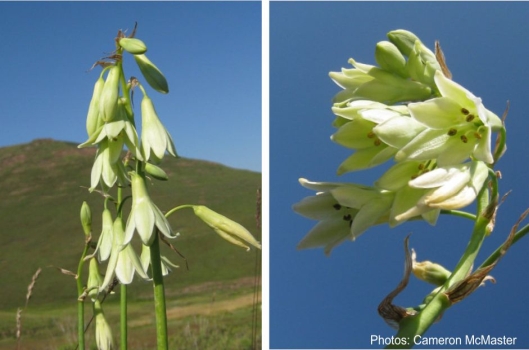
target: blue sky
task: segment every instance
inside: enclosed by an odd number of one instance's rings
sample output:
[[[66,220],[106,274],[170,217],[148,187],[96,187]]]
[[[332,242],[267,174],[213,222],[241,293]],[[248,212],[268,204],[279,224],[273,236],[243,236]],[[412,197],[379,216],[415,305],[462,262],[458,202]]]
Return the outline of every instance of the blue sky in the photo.
[[[37,138],[50,138],[81,143],[86,139],[85,119],[94,84],[99,74],[99,68],[88,72],[93,63],[114,49],[114,38],[119,28],[132,30],[135,21],[138,22],[137,36],[148,45],[147,55],[163,72],[169,83],[170,94],[162,95],[150,90],[157,112],[174,139],[177,150],[182,157],[211,160],[233,167],[261,171],[261,4],[257,2],[225,2],[221,3],[173,2],[34,2],[30,3],[0,2],[0,31],[2,35],[2,63],[0,73],[3,82],[0,86],[1,107],[0,147],[28,142]],[[125,56],[125,74],[140,76],[133,59]]]
[[[301,176],[315,181],[339,181],[371,184],[380,174],[378,170],[351,173],[336,177],[336,168],[352,152],[330,141],[334,116],[330,110],[332,97],[341,89],[328,78],[328,72],[348,67],[347,60],[351,57],[362,63],[375,64],[374,51],[376,42],[386,40],[387,31],[401,28],[415,32],[432,50],[435,39],[440,41],[454,80],[482,98],[486,107],[501,116],[509,99],[511,108],[507,119],[508,151],[497,166],[504,176],[499,185],[502,192],[513,191],[500,209],[496,229],[485,242],[477,261],[481,262],[503,241],[520,214],[529,206],[527,179],[527,138],[529,123],[525,104],[529,97],[528,70],[529,2],[371,2],[270,2],[270,324],[270,348],[360,348],[383,347],[369,342],[371,335],[390,336],[396,334],[377,314],[377,305],[401,280],[404,264],[403,241],[407,234],[412,233],[410,244],[417,251],[419,260],[433,260],[452,270],[465,248],[472,225],[461,218],[441,217],[436,228],[423,223],[405,224],[391,230],[385,225],[370,229],[354,242],[346,242],[326,257],[321,249],[297,251],[295,246],[317,222],[295,215],[291,205],[314,193],[301,187],[297,181]],[[527,276],[529,239],[525,238],[511,249],[491,274],[498,280],[496,285],[489,284],[446,312],[441,321],[429,330],[427,336],[446,337],[483,335],[517,337],[516,348],[529,348],[529,307],[527,301],[528,280]],[[394,301],[401,306],[416,306],[432,288],[412,278],[409,287]]]

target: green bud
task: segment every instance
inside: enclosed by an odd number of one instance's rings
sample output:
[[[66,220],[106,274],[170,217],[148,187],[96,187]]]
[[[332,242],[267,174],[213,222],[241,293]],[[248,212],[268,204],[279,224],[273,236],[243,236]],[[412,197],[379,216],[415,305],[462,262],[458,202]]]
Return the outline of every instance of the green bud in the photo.
[[[145,171],[150,175],[156,179],[164,181],[168,181],[168,177],[165,171],[159,167],[150,163],[146,163],[145,166]]]
[[[219,214],[204,206],[193,206],[194,213],[198,217],[213,229],[218,234],[223,238],[231,243],[246,248],[247,250],[251,250],[244,242],[248,243],[261,250],[261,244],[252,236],[250,232],[241,225],[224,216]]]
[[[88,295],[94,300],[98,297],[99,288],[102,284],[102,280],[98,267],[97,258],[91,257],[89,265],[89,274],[87,283],[87,287]]]
[[[161,71],[148,59],[146,55],[142,54],[137,54],[139,55],[134,55],[135,60],[139,67],[142,74],[147,81],[150,86],[155,90],[161,93],[168,93],[169,90],[167,81]]]
[[[110,350],[115,348],[114,345],[112,333],[110,326],[106,319],[102,309],[100,301],[95,299],[94,304],[95,332],[95,335],[97,347],[98,350]]]
[[[375,57],[376,61],[381,68],[389,72],[395,73],[404,78],[407,78],[408,76],[406,69],[406,61],[404,57],[395,45],[390,42],[386,41],[382,41],[377,43],[375,51]]]
[[[451,272],[439,264],[428,261],[416,262],[416,256],[415,251],[412,250],[412,271],[415,276],[419,279],[437,286],[441,286],[447,281],[451,274]]]
[[[431,87],[435,87],[436,85],[434,80],[435,72],[442,69],[441,68],[435,56],[435,54],[419,41],[416,41],[407,61],[407,71],[412,79],[423,83]]]
[[[146,52],[147,48],[145,44],[141,40],[134,38],[121,38],[119,41],[119,45],[125,50],[130,53],[135,55],[138,54],[142,54]]]
[[[80,215],[81,222],[85,235],[88,236],[91,234],[91,226],[92,220],[91,211],[89,206],[86,201],[84,201],[81,208]]]
[[[388,39],[397,47],[402,54],[409,56],[412,50],[415,43],[419,38],[413,33],[406,30],[394,30],[387,34]]]
[[[119,83],[121,72],[120,67],[116,66],[109,67],[109,72],[103,87],[99,103],[99,114],[104,122],[109,122],[113,120],[118,114],[119,85]]]
[[[88,110],[86,122],[86,126],[88,137],[92,136],[102,124],[102,120],[99,116],[99,103],[104,84],[104,80],[102,74],[101,74],[99,78],[96,82],[94,88],[93,95]]]

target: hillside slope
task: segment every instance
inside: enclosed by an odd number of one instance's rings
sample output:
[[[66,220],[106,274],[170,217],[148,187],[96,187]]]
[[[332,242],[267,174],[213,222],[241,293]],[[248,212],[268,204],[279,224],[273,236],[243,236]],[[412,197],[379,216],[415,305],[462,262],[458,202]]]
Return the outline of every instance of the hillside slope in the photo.
[[[79,221],[79,208],[85,199],[91,206],[94,218],[93,228],[95,239],[99,236],[101,219],[102,197],[95,192],[91,194],[87,191],[95,149],[77,149],[76,144],[45,139],[0,149],[0,283],[2,290],[0,309],[13,309],[24,304],[27,287],[35,270],[42,266],[43,271],[37,282],[31,302],[33,306],[70,302],[76,299],[75,284],[73,278],[61,274],[50,265],[75,271],[83,245],[84,236]],[[150,187],[151,196],[163,212],[182,204],[203,204],[239,222],[260,239],[261,234],[256,228],[256,193],[261,185],[261,174],[249,171],[234,169],[219,164],[203,161],[181,158],[164,160],[162,166],[171,179],[167,182],[153,181]],[[180,232],[180,237],[172,242],[188,261],[190,269],[186,270],[184,261],[177,255],[165,248],[166,255],[181,268],[174,271],[166,280],[167,294],[176,293],[186,287],[210,281],[229,281],[253,275],[257,256],[255,250],[248,252],[223,240],[192,214],[191,210],[176,213],[169,218],[174,231]],[[151,294],[153,287],[149,284],[135,280],[131,288],[130,297],[139,299]]]

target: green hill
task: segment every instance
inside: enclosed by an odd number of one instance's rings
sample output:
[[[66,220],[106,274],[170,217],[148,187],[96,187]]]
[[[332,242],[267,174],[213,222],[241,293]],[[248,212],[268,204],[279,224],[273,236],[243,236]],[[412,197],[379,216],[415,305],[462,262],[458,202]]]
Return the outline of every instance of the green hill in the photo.
[[[102,200],[98,193],[88,193],[91,167],[96,149],[78,149],[76,144],[43,139],[26,144],[0,148],[0,245],[1,249],[0,274],[2,293],[0,300],[0,310],[14,310],[25,303],[27,287],[36,268],[43,267],[42,272],[36,284],[31,301],[31,307],[52,307],[76,302],[76,291],[74,278],[61,274],[49,265],[75,271],[84,242],[84,237],[79,219],[79,212],[82,201],[86,200],[92,207],[94,239],[99,236],[100,229]],[[167,159],[161,164],[171,180],[164,182],[153,180],[150,189],[151,195],[161,210],[166,211],[180,204],[203,204],[237,221],[247,228],[260,240],[261,234],[256,225],[256,193],[261,185],[261,173],[230,168],[216,163],[182,158],[174,159]],[[254,276],[256,256],[255,250],[248,252],[223,240],[189,211],[183,210],[176,213],[169,218],[175,232],[180,232],[180,237],[171,242],[186,258],[189,264],[189,271],[185,267],[185,263],[178,255],[165,248],[165,253],[175,263],[182,266],[165,279],[167,295],[176,295],[199,285],[217,285]],[[135,279],[128,293],[132,299],[140,300],[151,296],[152,285]]]

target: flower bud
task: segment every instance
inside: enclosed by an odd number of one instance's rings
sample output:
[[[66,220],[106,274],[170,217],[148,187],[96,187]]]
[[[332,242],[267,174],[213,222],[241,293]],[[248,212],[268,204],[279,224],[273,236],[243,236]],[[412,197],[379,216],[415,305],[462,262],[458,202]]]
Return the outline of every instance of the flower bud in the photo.
[[[418,40],[414,44],[412,51],[410,52],[407,64],[407,71],[412,79],[423,83],[431,87],[436,87],[434,78],[436,70],[442,70],[436,58],[434,53],[430,50]]]
[[[146,163],[145,166],[145,171],[150,175],[156,179],[164,181],[168,181],[168,177],[165,171],[159,167],[150,163]]]
[[[252,236],[250,232],[241,225],[233,221],[226,217],[219,214],[204,206],[192,206],[196,216],[197,216],[214,230],[219,235],[226,240],[234,244],[245,248],[250,251],[250,248],[244,242],[248,243],[261,250],[261,246],[257,240]]]
[[[121,73],[120,67],[116,66],[112,66],[109,70],[107,77],[102,90],[101,95],[99,102],[99,114],[104,122],[110,122],[117,116],[118,112],[119,84],[120,77]]]
[[[99,288],[102,284],[102,280],[98,267],[97,259],[94,257],[90,259],[89,268],[89,274],[87,283],[87,287],[88,295],[94,300],[98,297]]]
[[[89,107],[87,115],[86,124],[87,133],[89,138],[93,135],[102,124],[102,120],[99,116],[99,103],[104,84],[104,80],[101,74],[95,84],[92,98]]]
[[[138,54],[144,54],[147,50],[147,48],[143,41],[140,40],[135,38],[121,38],[119,41],[119,45],[126,51],[130,53],[135,55]]]
[[[169,93],[168,84],[166,79],[160,70],[148,59],[146,55],[142,54],[137,54],[139,55],[134,55],[135,60],[142,74],[150,86],[155,90],[161,93]]]
[[[381,68],[389,72],[395,73],[404,78],[407,78],[408,76],[406,69],[406,61],[404,57],[395,45],[390,42],[382,41],[377,43],[375,51],[375,57],[376,61]]]
[[[85,235],[88,236],[91,234],[91,228],[92,220],[91,211],[89,206],[86,201],[84,201],[81,208],[80,215],[81,222]]]
[[[394,30],[387,34],[388,39],[397,47],[402,54],[409,56],[412,50],[415,43],[419,38],[413,33],[406,30]]]
[[[95,300],[94,305],[95,325],[95,329],[96,341],[98,350],[110,350],[114,348],[113,338],[111,329],[105,317],[99,300]]]
[[[441,286],[447,281],[451,274],[451,272],[439,264],[428,261],[416,262],[416,253],[412,248],[412,271],[415,276],[419,279],[426,282],[430,283],[436,286]]]

